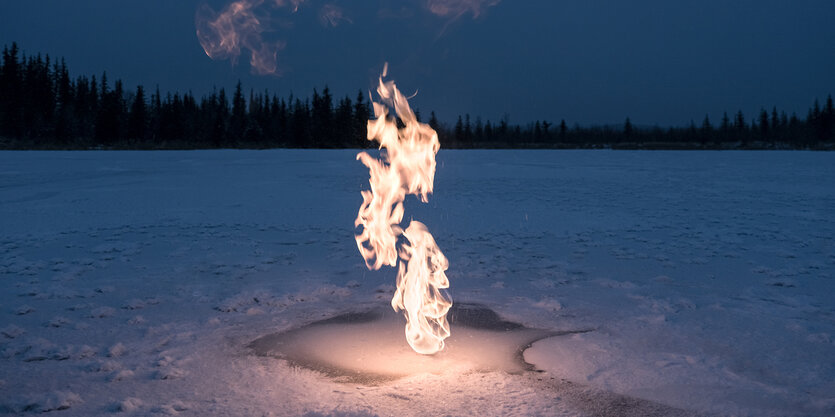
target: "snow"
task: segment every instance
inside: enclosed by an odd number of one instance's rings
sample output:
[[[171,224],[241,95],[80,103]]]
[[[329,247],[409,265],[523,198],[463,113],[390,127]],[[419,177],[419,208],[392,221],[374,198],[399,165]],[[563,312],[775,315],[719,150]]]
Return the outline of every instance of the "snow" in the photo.
[[[835,154],[804,152],[453,151],[441,149],[434,193],[427,204],[407,198],[406,215],[427,224],[449,261],[452,300],[485,305],[507,320],[560,334],[534,343],[523,357],[539,371],[507,372],[498,368],[413,374],[376,384],[345,382],[281,359],[256,355],[249,346],[254,340],[342,314],[387,306],[393,291],[395,270],[367,271],[354,243],[352,226],[369,174],[354,158],[356,151],[0,152],[0,412],[69,415],[482,415],[685,415],[696,413],[756,416],[835,415]]]

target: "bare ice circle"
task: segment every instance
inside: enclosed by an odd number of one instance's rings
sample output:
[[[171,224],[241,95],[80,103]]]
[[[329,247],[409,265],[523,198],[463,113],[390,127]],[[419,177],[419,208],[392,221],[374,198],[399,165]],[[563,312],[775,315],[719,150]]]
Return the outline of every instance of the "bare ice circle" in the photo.
[[[509,373],[520,373],[533,368],[523,360],[522,352],[534,342],[543,338],[576,332],[559,332],[525,327],[519,324],[502,320],[493,310],[478,304],[455,303],[450,311],[449,318],[452,331],[443,350],[433,355],[424,355],[414,352],[406,341],[404,331],[405,320],[400,313],[381,307],[368,311],[348,313],[284,332],[267,335],[253,341],[249,346],[256,355],[282,358],[294,365],[316,370],[343,382],[376,383],[426,373],[439,375],[449,373],[502,371]]]

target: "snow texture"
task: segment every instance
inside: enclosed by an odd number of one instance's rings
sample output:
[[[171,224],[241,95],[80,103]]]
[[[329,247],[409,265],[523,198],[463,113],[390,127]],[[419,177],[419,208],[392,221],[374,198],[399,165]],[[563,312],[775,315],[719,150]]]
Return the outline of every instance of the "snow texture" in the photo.
[[[386,306],[393,294],[394,270],[367,271],[353,240],[353,221],[369,176],[352,151],[277,150],[273,151],[103,152],[0,152],[0,413],[22,414],[52,412],[65,417],[112,414],[369,416],[374,415],[658,415],[826,416],[835,411],[835,153],[783,152],[440,151],[434,194],[427,204],[407,198],[407,213],[427,224],[449,260],[452,300],[487,306],[509,322],[556,332],[577,329],[592,330],[539,340],[524,352],[524,359],[537,370],[512,373],[500,371],[415,374],[375,384],[342,381],[284,360],[256,355],[249,346],[254,340],[344,314]]]

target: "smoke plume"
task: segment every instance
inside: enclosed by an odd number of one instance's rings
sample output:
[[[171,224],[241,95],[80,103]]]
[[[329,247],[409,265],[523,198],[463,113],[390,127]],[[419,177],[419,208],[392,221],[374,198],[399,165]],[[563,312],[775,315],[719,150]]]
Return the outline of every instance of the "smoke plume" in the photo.
[[[431,13],[443,17],[449,17],[455,20],[470,11],[475,19],[487,8],[498,4],[501,0],[426,0],[426,6]]]
[[[277,57],[278,51],[284,48],[284,42],[280,41],[269,42],[264,40],[262,35],[267,29],[262,22],[268,16],[256,14],[256,9],[263,4],[265,0],[239,0],[231,3],[218,14],[207,3],[200,6],[195,15],[195,21],[197,37],[206,54],[211,58],[217,60],[230,59],[234,65],[244,49],[249,50],[251,70],[258,74],[278,74]],[[303,0],[275,0],[276,7],[291,7],[295,11]]]
[[[286,13],[297,13],[301,7],[307,7],[313,0],[234,0],[219,12],[204,3],[195,12],[195,22],[197,38],[208,57],[215,60],[229,60],[235,65],[242,54],[249,53],[249,61],[252,71],[257,74],[280,75],[278,54],[286,45],[284,41],[263,36],[269,32],[281,34],[281,30],[277,32],[278,22],[287,21],[274,18],[272,14],[279,11]],[[430,14],[447,19],[442,34],[450,23],[469,13],[475,20],[488,8],[497,4],[502,0],[391,0],[388,5],[385,1],[376,14],[377,19],[406,19],[414,17],[413,10],[423,9]],[[343,23],[353,23],[345,9],[338,5],[339,1],[331,0],[318,8],[317,18],[320,24],[325,27],[336,27]],[[284,28],[292,27],[292,23],[287,23]]]

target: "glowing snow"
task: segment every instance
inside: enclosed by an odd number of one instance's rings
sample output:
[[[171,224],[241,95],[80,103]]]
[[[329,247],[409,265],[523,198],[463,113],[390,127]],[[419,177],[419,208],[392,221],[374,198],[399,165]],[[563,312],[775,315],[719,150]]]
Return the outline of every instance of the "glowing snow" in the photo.
[[[567,333],[526,328],[520,325],[500,320],[495,313],[484,307],[465,304],[454,308],[452,313],[456,331],[447,341],[447,348],[433,356],[416,355],[403,338],[402,322],[399,315],[387,309],[381,308],[368,312],[349,314],[312,324],[290,331],[263,337],[250,344],[256,354],[281,357],[295,364],[319,371],[342,380],[368,383],[427,373],[439,375],[497,371],[520,373],[531,367],[522,360],[523,350],[533,342],[542,338]]]

